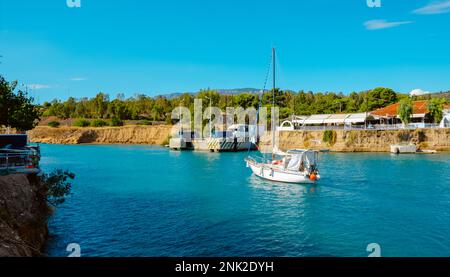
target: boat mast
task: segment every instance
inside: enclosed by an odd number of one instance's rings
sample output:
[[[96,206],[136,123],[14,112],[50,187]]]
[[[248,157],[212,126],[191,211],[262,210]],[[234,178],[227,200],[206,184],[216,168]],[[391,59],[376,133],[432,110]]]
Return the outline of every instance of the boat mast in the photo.
[[[275,125],[274,118],[275,102],[275,98],[276,78],[276,64],[275,66],[276,58],[276,50],[274,46],[272,50],[272,54],[273,62],[272,60],[273,68],[273,82],[272,99],[273,97],[272,106],[271,116],[272,134],[272,159],[274,159],[275,135]]]

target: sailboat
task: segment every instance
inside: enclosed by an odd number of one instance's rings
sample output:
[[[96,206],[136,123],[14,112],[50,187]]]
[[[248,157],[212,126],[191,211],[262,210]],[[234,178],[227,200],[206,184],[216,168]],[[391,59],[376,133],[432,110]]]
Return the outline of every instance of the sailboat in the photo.
[[[272,123],[272,158],[268,159],[250,156],[245,159],[247,167],[251,169],[254,175],[267,180],[278,182],[302,184],[315,184],[320,178],[318,167],[319,157],[319,152],[314,150],[296,149],[289,150],[285,152],[279,150],[275,143],[275,133],[276,131],[275,124]],[[272,51],[273,77],[273,88],[272,93],[273,103],[273,107],[275,107],[275,100],[276,76],[275,72],[276,67],[275,63],[276,59],[276,51],[274,47]]]

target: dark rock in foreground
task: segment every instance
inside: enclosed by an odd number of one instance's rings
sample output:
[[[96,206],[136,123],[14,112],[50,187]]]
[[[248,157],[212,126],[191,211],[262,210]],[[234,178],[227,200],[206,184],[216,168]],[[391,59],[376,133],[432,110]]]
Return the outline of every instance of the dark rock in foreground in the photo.
[[[0,176],[0,257],[26,257],[39,256],[48,236],[47,221],[50,209],[46,201],[46,187],[42,184],[36,175],[17,174],[17,175]]]

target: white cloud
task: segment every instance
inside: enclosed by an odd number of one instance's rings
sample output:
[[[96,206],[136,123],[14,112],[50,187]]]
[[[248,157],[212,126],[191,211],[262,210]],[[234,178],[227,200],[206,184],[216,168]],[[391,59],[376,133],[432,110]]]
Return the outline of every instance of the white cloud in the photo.
[[[88,79],[84,77],[83,77],[73,77],[68,80],[73,81],[84,81]]]
[[[421,90],[423,89],[415,89],[411,91],[410,94],[412,96],[419,96],[427,94],[429,94],[432,92]]]
[[[50,85],[40,84],[29,84],[24,86],[28,87],[30,89],[37,90],[44,89],[48,89],[52,87]]]
[[[374,30],[390,28],[406,24],[409,24],[413,22],[411,21],[403,21],[393,22],[389,22],[385,20],[369,20],[364,23],[364,26],[369,30]]]
[[[436,2],[433,2],[423,7],[417,9],[413,11],[413,13],[420,14],[441,14],[450,12],[450,1],[440,1]]]

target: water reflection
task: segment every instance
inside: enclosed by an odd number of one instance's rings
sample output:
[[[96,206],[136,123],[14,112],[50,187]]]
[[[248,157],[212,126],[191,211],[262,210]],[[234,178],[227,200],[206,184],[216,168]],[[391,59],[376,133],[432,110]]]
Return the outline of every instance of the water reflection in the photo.
[[[201,160],[205,160],[208,162],[212,163],[216,161],[219,161],[221,157],[220,158],[220,154],[212,152],[204,151],[194,151],[190,152],[196,157],[203,159]]]
[[[288,183],[276,182],[265,180],[253,174],[248,178],[248,183],[250,187],[255,189],[267,191],[274,193],[278,196],[283,197],[289,197],[296,196],[303,197],[307,195],[313,195],[319,193],[318,186],[317,184],[292,184]]]

